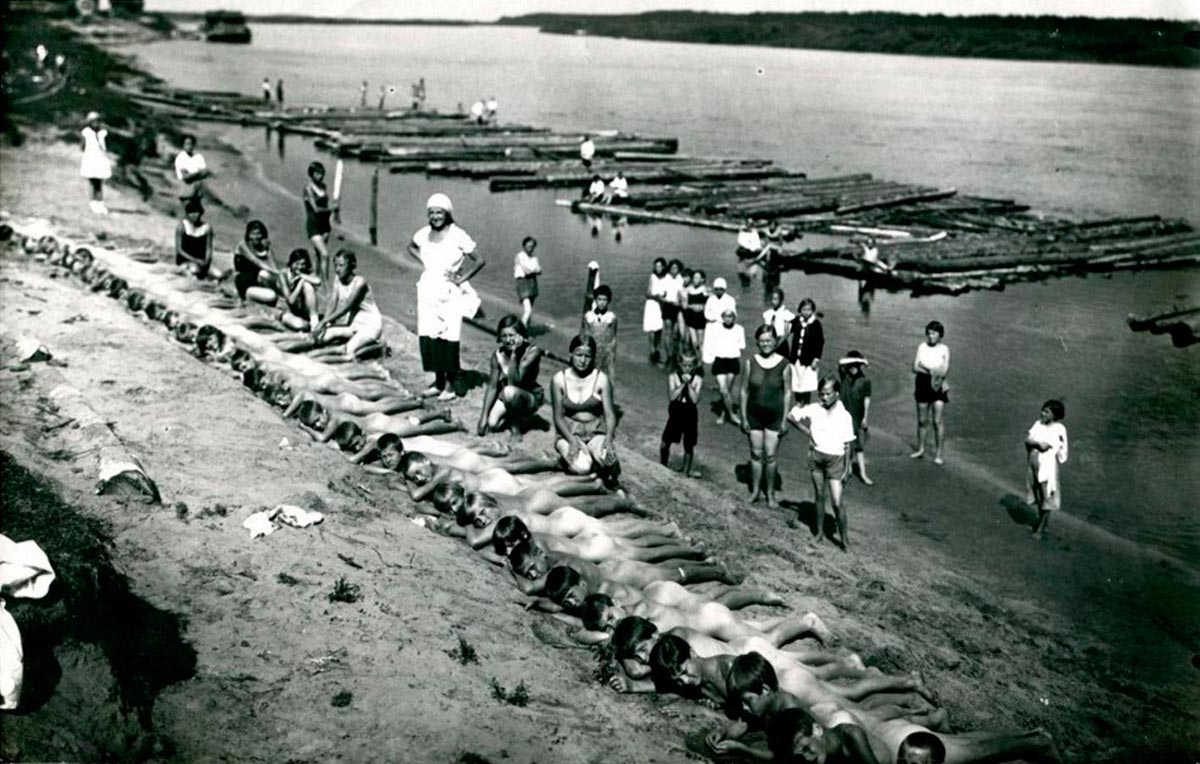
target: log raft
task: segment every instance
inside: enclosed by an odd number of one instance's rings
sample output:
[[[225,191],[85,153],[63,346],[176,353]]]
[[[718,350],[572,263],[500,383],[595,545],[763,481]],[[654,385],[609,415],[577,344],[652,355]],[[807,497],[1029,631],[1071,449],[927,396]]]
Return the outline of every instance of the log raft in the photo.
[[[415,173],[486,181],[491,192],[536,189],[587,189],[597,174],[607,181],[621,171],[630,183],[630,195],[615,205],[568,198],[556,202],[578,214],[611,216],[631,221],[671,223],[734,232],[748,219],[779,222],[788,245],[773,258],[773,267],[837,274],[883,288],[923,293],[956,294],[975,289],[1002,289],[1008,283],[1119,269],[1195,267],[1200,261],[1200,237],[1187,222],[1150,215],[1079,221],[1039,214],[1017,201],[961,194],[954,188],[898,182],[863,173],[814,178],[764,160],[680,155],[676,138],[633,135],[615,130],[585,130],[596,146],[596,158],[587,168],[578,157],[580,134],[521,124],[478,124],[466,114],[404,109],[346,108],[312,106],[266,109],[260,99],[235,92],[182,90],[162,86],[135,91],[109,86],[144,105],[189,119],[251,125],[313,137],[318,148],[337,156],[372,163],[392,173]],[[867,267],[860,259],[856,239],[874,237],[883,265]],[[813,249],[797,245],[807,232],[844,237],[844,244]],[[1194,314],[1173,321],[1172,337],[1189,344],[1198,326]]]

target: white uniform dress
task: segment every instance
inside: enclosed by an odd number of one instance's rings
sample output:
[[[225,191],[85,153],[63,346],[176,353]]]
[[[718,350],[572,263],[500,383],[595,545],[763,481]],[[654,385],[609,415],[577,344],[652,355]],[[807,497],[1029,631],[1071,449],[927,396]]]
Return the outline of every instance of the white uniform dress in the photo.
[[[1066,427],[1059,422],[1044,424],[1039,420],[1033,424],[1028,433],[1028,438],[1036,443],[1051,445],[1048,451],[1035,451],[1036,467],[1031,462],[1027,469],[1027,503],[1035,504],[1035,483],[1040,484],[1044,497],[1042,508],[1046,510],[1057,510],[1061,508],[1061,499],[1059,473],[1059,466],[1068,461],[1068,440]]]
[[[665,273],[661,276],[652,273],[649,278],[648,292],[651,296],[646,299],[643,315],[643,332],[652,332],[661,331],[664,325],[660,301],[667,299],[671,285],[671,277]]]
[[[477,294],[467,281],[457,286],[451,279],[459,272],[466,254],[473,253],[477,245],[464,230],[452,223],[435,236],[431,226],[425,226],[414,235],[413,241],[417,246],[424,270],[417,283],[418,336],[460,342],[462,318],[476,315],[481,302]]]
[[[102,128],[98,131],[88,126],[81,131],[84,142],[84,149],[81,164],[80,173],[82,177],[89,179],[105,180],[110,178],[112,173],[111,164],[106,151],[106,144],[107,130]]]

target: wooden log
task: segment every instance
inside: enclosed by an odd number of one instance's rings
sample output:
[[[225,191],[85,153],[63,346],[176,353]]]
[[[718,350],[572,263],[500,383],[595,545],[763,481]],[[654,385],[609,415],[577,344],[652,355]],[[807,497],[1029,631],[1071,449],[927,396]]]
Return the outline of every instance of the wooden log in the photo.
[[[893,206],[950,197],[958,192],[955,188],[936,190],[918,194],[882,198],[870,201],[838,208],[835,212],[839,214],[847,214],[873,208],[888,206]]]
[[[1126,321],[1132,331],[1145,331],[1150,330],[1152,326],[1186,317],[1200,314],[1200,307],[1183,307],[1173,306],[1169,309],[1148,315],[1138,316],[1132,314],[1128,315]]]

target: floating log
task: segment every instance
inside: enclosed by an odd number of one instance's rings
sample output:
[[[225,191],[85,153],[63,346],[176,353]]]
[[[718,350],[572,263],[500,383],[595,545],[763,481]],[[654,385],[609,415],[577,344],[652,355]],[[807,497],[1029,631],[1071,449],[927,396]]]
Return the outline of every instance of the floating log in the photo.
[[[1173,321],[1192,316],[1200,316],[1200,307],[1183,307],[1173,306],[1169,309],[1153,314],[1142,316],[1129,315],[1126,320],[1131,330],[1136,331],[1155,331],[1155,327]]]

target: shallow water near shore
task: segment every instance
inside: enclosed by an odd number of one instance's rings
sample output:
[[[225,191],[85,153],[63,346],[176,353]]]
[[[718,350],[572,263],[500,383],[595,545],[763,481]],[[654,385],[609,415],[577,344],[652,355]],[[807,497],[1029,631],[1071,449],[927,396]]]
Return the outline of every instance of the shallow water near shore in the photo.
[[[243,48],[184,42],[133,47],[153,72],[180,86],[254,91],[261,76],[283,77],[290,103],[355,104],[361,79],[368,78],[372,102],[383,77],[395,79],[398,107],[411,79],[426,76],[433,107],[447,110],[485,95],[499,95],[502,119],[563,128],[618,128],[680,137],[682,153],[767,157],[814,176],[863,171],[893,179],[958,187],[965,192],[1008,197],[1076,215],[1189,214],[1200,208],[1200,131],[1194,130],[1200,72],[1111,66],[940,59],[568,38],[509,28],[320,27],[272,25],[256,28],[256,44]],[[1195,298],[1200,280],[1194,272],[1170,271],[1053,281],[952,298],[879,293],[864,313],[853,282],[826,276],[784,275],[789,304],[811,295],[824,315],[830,362],[855,347],[872,359],[873,427],[898,454],[913,439],[910,362],[924,323],[934,317],[946,324],[953,357],[948,456],[957,475],[997,494],[1022,491],[1022,440],[1045,398],[1063,398],[1073,453],[1064,475],[1065,514],[1194,566],[1200,562],[1200,443],[1200,408],[1195,405],[1200,358],[1195,350],[1175,350],[1165,338],[1129,333],[1123,317]],[[491,262],[475,283],[511,303],[511,256],[525,234],[537,236],[546,273],[537,313],[560,328],[543,342],[556,350],[575,328],[584,264],[597,259],[618,296],[616,311],[622,322],[619,396],[629,415],[624,429],[652,443],[661,415],[662,374],[645,363],[645,342],[640,333],[641,299],[650,262],[655,256],[678,257],[715,275],[732,276],[732,236],[675,226],[623,226],[619,243],[607,220],[595,237],[588,222],[552,205],[567,190],[489,194],[483,185],[382,173],[380,246],[400,259],[404,242],[423,222],[423,200],[434,190],[449,191],[458,217]],[[298,196],[309,160],[333,161],[305,139],[219,125],[219,134],[261,164],[266,184],[279,193],[255,198],[254,215],[269,221],[278,250],[302,244]],[[412,276],[382,260],[362,264],[384,311],[402,318],[412,310]],[[367,226],[366,193],[371,167],[348,162],[343,199],[345,229],[362,236]],[[744,458],[741,436],[705,423],[699,457],[712,468]],[[738,295],[743,324],[752,327],[763,300],[757,285]],[[803,496],[806,482],[798,463],[785,470],[785,480]],[[882,473],[911,469],[880,449]],[[319,64],[308,54],[319,39]]]

